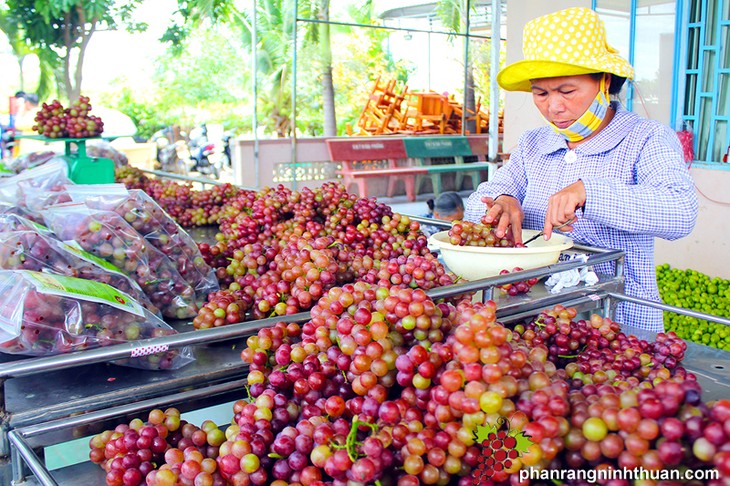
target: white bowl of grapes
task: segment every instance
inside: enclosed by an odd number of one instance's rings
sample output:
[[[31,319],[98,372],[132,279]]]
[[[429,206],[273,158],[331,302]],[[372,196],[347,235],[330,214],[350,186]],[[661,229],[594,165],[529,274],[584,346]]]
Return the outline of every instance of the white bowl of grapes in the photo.
[[[439,248],[448,269],[465,280],[473,281],[498,275],[505,270],[511,271],[516,268],[527,270],[556,263],[562,251],[573,247],[573,240],[554,231],[549,241],[540,237],[526,245],[515,245],[510,233],[503,238],[496,237],[494,228],[489,224],[455,221],[450,230],[437,233],[430,237],[428,245]],[[523,242],[538,234],[537,230],[522,229]]]

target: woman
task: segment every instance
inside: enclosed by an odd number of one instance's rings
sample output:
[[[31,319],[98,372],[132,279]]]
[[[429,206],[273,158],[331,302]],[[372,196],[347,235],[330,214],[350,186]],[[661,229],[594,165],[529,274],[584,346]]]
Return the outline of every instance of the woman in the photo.
[[[626,79],[633,79],[634,68],[606,43],[605,26],[594,11],[583,8],[571,8],[535,19],[526,25],[523,35],[523,60],[508,66],[499,73],[497,81],[506,90],[531,92],[536,106],[549,126],[524,133],[507,165],[497,171],[493,179],[480,185],[467,201],[465,219],[477,222],[486,213],[488,222],[497,225],[497,234],[502,237],[510,227],[517,243],[522,241],[522,228],[543,229],[548,240],[554,227],[577,217],[577,222],[562,228],[576,240],[587,245],[625,250],[625,291],[629,295],[659,302],[654,263],[654,237],[674,239],[688,235],[694,226],[697,214],[697,200],[693,184],[683,161],[682,151],[676,135],[670,128],[627,111],[609,97],[619,93]],[[617,309],[616,320],[621,323],[652,331],[663,331],[662,311],[623,302]],[[596,267],[600,273],[613,273],[612,264],[603,264]]]

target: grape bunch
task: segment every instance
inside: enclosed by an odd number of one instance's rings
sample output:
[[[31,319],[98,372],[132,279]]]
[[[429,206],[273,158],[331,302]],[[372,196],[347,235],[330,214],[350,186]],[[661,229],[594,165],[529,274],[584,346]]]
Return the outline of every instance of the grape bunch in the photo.
[[[159,409],[150,410],[147,422],[139,418],[132,419],[128,424],[122,423],[112,430],[107,430],[90,438],[90,460],[105,469],[107,486],[126,486],[178,484],[189,484],[210,485],[224,482],[218,469],[219,448],[226,439],[225,434],[211,421],[205,421],[198,427],[180,418],[180,412],[173,407],[163,411]]]
[[[501,238],[496,235],[496,228],[490,224],[487,224],[483,217],[481,223],[474,223],[467,221],[455,221],[450,229],[448,233],[450,243],[454,245],[463,246],[492,247],[516,247],[511,232]]]
[[[100,118],[89,114],[92,108],[89,97],[81,95],[70,107],[65,110],[66,129],[70,138],[82,138],[98,136],[103,132],[104,124]]]
[[[387,260],[381,260],[380,269],[371,268],[366,274],[361,277],[366,282],[380,286],[391,287],[403,287],[420,288],[426,290],[439,286],[454,284],[454,279],[446,270],[436,257],[431,254],[423,255],[411,255],[407,257],[403,255]]]
[[[244,321],[245,313],[252,305],[252,301],[246,302],[239,296],[229,291],[223,291],[215,292],[210,295],[208,301],[200,310],[198,314],[193,320],[193,325],[195,329],[207,329],[213,327],[218,327],[227,324],[238,323]]]
[[[54,100],[49,104],[43,103],[42,107],[35,116],[33,130],[39,134],[49,138],[85,138],[98,136],[103,132],[104,126],[103,121],[98,117],[89,114],[92,108],[88,96],[81,96],[66,110],[58,100]]]
[[[720,470],[722,479],[705,484],[719,486],[728,474],[730,434],[730,400],[702,404],[699,383],[679,366],[670,370],[665,361],[677,351],[673,336],[668,335],[652,347],[632,337],[624,338],[612,321],[599,318],[575,322],[576,310],[558,306],[544,312],[534,329],[508,329],[496,321],[496,303],[463,300],[455,304],[433,303],[421,289],[374,287],[360,281],[327,290],[311,310],[311,319],[302,325],[278,323],[249,337],[241,358],[250,365],[245,396],[233,405],[233,420],[224,435],[211,424],[200,426],[214,435],[200,432],[171,445],[164,455],[165,463],[144,478],[149,486],[168,484],[310,484],[320,486],[385,483],[400,486],[427,484],[518,484],[517,473],[524,468],[644,468],[652,470],[682,467]],[[612,351],[626,359],[641,348],[652,362],[628,373],[619,373],[605,352]],[[551,340],[574,327],[581,336],[568,336],[584,343],[567,358],[550,353]],[[207,437],[206,450],[218,454],[213,462],[183,467],[186,457],[206,457],[207,451],[189,449],[203,443]],[[206,467],[220,482],[196,482],[199,469]],[[652,360],[666,354],[664,364]]]
[[[511,296],[514,296],[522,294],[527,294],[534,285],[536,285],[539,279],[534,277],[523,281],[515,282],[498,286],[503,292]],[[523,269],[519,267],[516,267],[511,271],[504,269],[498,274],[503,275],[514,272],[522,271]]]

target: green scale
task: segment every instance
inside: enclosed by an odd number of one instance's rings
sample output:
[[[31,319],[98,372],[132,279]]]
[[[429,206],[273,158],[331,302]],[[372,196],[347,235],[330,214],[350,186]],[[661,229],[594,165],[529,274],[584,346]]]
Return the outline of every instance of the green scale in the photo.
[[[88,156],[86,149],[86,141],[106,138],[102,137],[78,138],[50,138],[39,135],[17,135],[16,138],[21,138],[39,140],[47,142],[65,142],[65,151],[62,157],[67,162],[69,170],[69,177],[75,184],[94,184],[115,183],[115,165],[113,160],[106,158]],[[72,153],[72,145],[76,145],[76,153]]]

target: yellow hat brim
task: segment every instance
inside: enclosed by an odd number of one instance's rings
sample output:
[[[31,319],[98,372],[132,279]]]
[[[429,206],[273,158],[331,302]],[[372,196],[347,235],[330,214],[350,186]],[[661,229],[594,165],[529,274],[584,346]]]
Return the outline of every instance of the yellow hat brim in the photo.
[[[587,74],[605,72],[632,79],[634,74],[633,67],[625,60],[619,56],[610,55],[597,60],[580,65],[543,60],[522,60],[505,67],[497,74],[497,83],[505,90],[531,92],[531,80],[536,79]],[[611,58],[609,63],[607,57]]]

